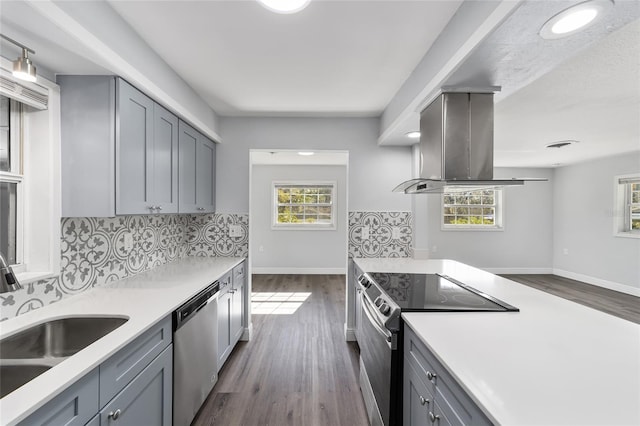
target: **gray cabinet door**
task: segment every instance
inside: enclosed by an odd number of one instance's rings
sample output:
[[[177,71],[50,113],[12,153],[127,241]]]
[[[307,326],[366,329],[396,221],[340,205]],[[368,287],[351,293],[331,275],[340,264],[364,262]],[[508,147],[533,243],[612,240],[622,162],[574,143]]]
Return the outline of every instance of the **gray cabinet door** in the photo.
[[[180,120],[179,127],[179,213],[215,213],[215,143],[187,124]]]
[[[170,426],[172,421],[172,354],[173,348],[171,344],[110,402],[100,411],[101,425],[136,426],[146,425],[163,426]]]
[[[418,374],[410,363],[405,362],[404,366],[403,389],[403,422],[405,426],[416,426],[429,424],[429,412],[433,413],[434,407],[433,397],[424,383],[420,374]]]
[[[198,145],[197,164],[197,189],[198,207],[202,208],[204,212],[215,213],[215,167],[216,161],[215,152],[216,150],[215,143],[202,135]]]
[[[152,183],[153,187],[153,204],[159,208],[157,212],[164,213],[178,213],[178,120],[176,116],[158,104],[154,104],[153,152],[153,163],[152,167],[153,173]]]
[[[200,136],[196,130],[182,121],[179,121],[179,213],[198,213],[203,211],[198,209],[197,184],[197,161],[198,147]]]
[[[238,282],[234,279],[233,287],[231,291],[232,295],[230,319],[231,339],[232,344],[235,345],[242,335],[243,331],[243,310],[244,288],[245,288],[244,281],[244,276]]]
[[[130,214],[153,213],[153,169],[152,165],[153,151],[153,124],[154,102],[142,93],[121,79],[118,79],[117,101],[118,105],[116,140],[116,214]]]
[[[220,371],[224,363],[232,350],[231,341],[231,330],[230,326],[232,307],[232,292],[227,292],[219,297],[218,304],[218,371]]]

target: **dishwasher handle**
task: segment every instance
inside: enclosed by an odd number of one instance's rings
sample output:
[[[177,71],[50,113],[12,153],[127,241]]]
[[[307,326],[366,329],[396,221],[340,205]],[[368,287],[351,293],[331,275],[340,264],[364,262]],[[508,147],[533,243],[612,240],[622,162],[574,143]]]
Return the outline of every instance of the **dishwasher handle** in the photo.
[[[219,283],[217,280],[216,282],[204,290],[184,304],[174,312],[174,332],[181,327],[199,311],[206,306],[217,297],[219,289]]]

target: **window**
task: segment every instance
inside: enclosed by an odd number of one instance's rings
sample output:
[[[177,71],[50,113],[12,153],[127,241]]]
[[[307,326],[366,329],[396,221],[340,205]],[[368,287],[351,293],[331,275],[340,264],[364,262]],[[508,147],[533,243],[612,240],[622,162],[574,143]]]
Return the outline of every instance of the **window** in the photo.
[[[0,96],[0,250],[5,256],[9,264],[15,265],[21,263],[22,257],[20,235],[22,224],[21,206],[22,200],[22,184],[23,180],[20,155],[22,150],[20,129],[22,111],[21,104],[4,96]]]
[[[618,176],[615,178],[616,192],[616,212],[614,224],[614,233],[620,236],[640,238],[640,174],[638,175],[630,175]]]
[[[279,182],[273,184],[273,203],[274,207],[273,216],[273,228],[335,229],[335,182],[317,182],[301,183]]]
[[[442,226],[443,230],[462,229],[467,230],[471,229],[484,230],[498,230],[502,229],[502,190],[498,189],[470,188],[459,189],[445,188],[442,198]]]

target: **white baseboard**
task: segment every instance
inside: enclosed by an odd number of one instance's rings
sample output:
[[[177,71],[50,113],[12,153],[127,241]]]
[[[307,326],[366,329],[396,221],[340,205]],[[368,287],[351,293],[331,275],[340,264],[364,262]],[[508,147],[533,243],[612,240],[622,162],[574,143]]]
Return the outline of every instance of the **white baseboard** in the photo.
[[[553,270],[553,274],[578,281],[606,288],[612,290],[635,296],[640,297],[640,288],[633,287],[626,285],[606,280],[585,275],[554,268]]]
[[[320,275],[324,274],[333,275],[342,275],[346,274],[346,268],[306,268],[284,267],[252,267],[252,274],[285,274],[308,275]]]
[[[351,328],[348,328],[346,324],[344,329],[345,333],[345,340],[348,341],[357,341],[355,333],[355,329]]]
[[[240,338],[241,341],[250,341],[253,333],[252,332],[252,322],[251,324],[250,322],[249,327],[244,328],[242,336]]]
[[[497,275],[504,274],[553,274],[553,268],[479,268],[486,271]]]

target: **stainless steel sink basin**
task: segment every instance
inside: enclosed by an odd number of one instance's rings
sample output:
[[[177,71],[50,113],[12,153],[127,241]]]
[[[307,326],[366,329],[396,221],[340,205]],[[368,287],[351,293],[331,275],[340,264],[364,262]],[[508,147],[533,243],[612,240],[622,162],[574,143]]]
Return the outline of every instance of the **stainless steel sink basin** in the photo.
[[[0,360],[15,359],[45,358],[52,357],[57,358],[71,356],[125,323],[128,319],[111,317],[70,317],[50,321],[36,325],[0,341]]]
[[[2,365],[0,368],[0,398],[2,398],[6,395],[48,370],[52,366],[42,365]]]

